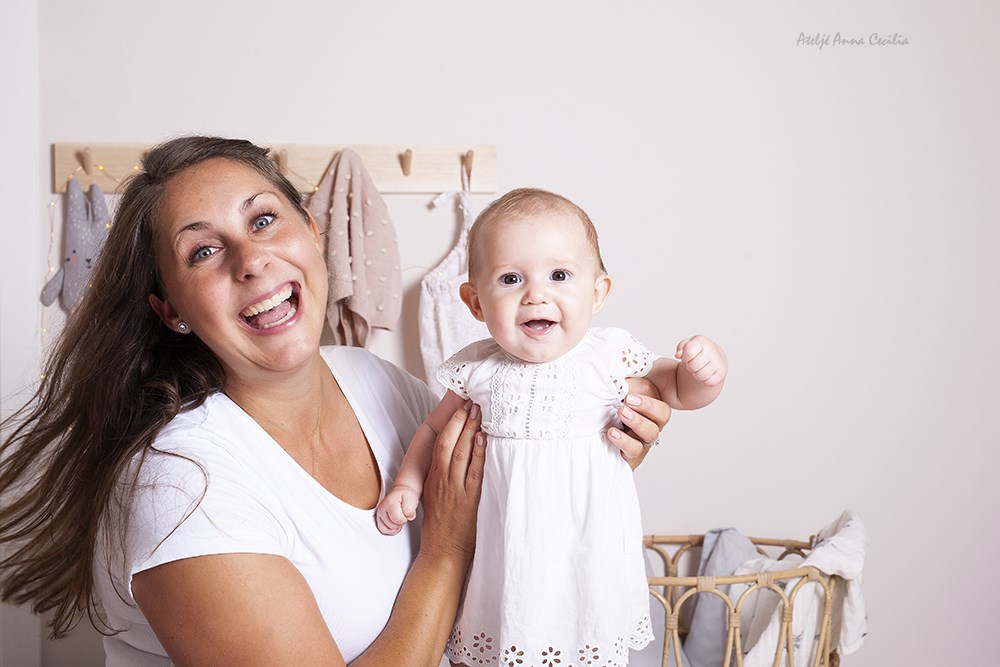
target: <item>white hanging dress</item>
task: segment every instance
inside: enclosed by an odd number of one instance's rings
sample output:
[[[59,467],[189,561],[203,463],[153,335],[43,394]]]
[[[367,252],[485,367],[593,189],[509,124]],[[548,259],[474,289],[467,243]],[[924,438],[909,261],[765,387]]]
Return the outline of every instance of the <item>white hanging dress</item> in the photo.
[[[420,348],[428,384],[433,392],[440,397],[445,391],[435,380],[437,369],[443,361],[470,343],[490,336],[484,323],[474,318],[460,298],[459,288],[468,278],[467,236],[473,222],[470,199],[469,177],[464,167],[461,171],[463,190],[443,193],[434,200],[434,205],[438,206],[454,197],[458,199],[463,217],[462,226],[457,243],[444,259],[425,276],[421,283],[418,313]]]

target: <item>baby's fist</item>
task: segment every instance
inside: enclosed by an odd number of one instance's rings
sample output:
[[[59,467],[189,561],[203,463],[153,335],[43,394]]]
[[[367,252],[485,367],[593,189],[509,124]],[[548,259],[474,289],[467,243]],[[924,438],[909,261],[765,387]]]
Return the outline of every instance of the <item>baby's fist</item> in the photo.
[[[675,356],[694,379],[707,386],[716,386],[723,382],[728,372],[728,361],[722,349],[715,343],[704,336],[696,335],[678,342]]]
[[[416,490],[403,486],[394,486],[386,495],[376,508],[376,521],[379,531],[386,535],[394,535],[398,533],[406,522],[412,520],[416,517],[416,510],[419,500],[419,494]]]

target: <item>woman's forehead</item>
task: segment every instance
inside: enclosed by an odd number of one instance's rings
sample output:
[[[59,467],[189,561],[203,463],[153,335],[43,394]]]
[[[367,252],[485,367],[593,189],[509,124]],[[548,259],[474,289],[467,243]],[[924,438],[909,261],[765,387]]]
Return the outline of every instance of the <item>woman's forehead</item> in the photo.
[[[206,221],[220,215],[224,215],[240,209],[244,209],[258,197],[268,194],[276,194],[274,186],[258,172],[245,164],[222,158],[213,158],[191,166],[170,179],[165,185],[160,217],[162,226],[168,228],[178,225],[185,225],[198,220]]]

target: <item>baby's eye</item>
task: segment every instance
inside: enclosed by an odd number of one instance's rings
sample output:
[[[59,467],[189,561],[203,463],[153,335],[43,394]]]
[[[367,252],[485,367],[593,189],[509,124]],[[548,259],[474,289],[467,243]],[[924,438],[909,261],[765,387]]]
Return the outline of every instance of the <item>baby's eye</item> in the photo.
[[[500,276],[500,282],[505,285],[513,285],[517,284],[521,282],[521,278],[518,274],[514,273],[508,273]]]
[[[259,230],[270,225],[276,217],[274,214],[267,213],[259,216],[255,218],[251,226],[255,230]]]
[[[554,270],[550,276],[551,280],[556,281],[564,281],[568,280],[569,276],[568,272],[564,270]]]

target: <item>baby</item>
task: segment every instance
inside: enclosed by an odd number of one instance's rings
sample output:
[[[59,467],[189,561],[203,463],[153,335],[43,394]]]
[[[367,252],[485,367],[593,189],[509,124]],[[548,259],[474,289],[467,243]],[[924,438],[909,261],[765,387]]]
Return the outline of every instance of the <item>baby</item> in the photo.
[[[652,639],[639,507],[630,467],[604,435],[628,391],[626,376],[645,376],[655,384],[663,400],[675,409],[696,409],[711,403],[719,394],[729,366],[721,348],[699,335],[679,342],[674,359],[657,358],[623,329],[590,329],[591,318],[601,310],[612,285],[600,256],[596,232],[588,216],[568,199],[542,190],[519,188],[496,200],[479,215],[469,234],[469,282],[461,286],[461,297],[475,317],[486,323],[492,338],[469,345],[442,365],[437,377],[449,390],[415,435],[394,485],[377,507],[377,523],[382,533],[393,534],[415,515],[436,434],[459,405],[471,398],[483,411],[482,427],[488,438],[484,482],[478,517],[477,543],[466,592],[446,654],[458,664],[564,665],[573,664],[627,665],[629,649],[640,649]]]

